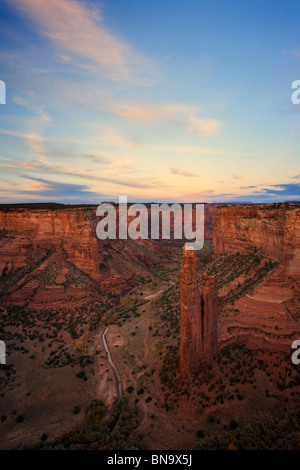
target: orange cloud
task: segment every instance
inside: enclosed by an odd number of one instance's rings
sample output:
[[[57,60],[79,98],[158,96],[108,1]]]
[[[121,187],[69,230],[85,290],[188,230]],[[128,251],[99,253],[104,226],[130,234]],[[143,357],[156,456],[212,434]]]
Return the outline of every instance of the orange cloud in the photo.
[[[213,135],[220,132],[221,129],[219,121],[215,119],[200,119],[196,118],[191,114],[197,111],[195,107],[187,105],[172,104],[166,105],[138,105],[119,104],[106,110],[111,113],[136,122],[155,122],[164,120],[175,121],[188,131],[190,133],[204,135]]]
[[[183,170],[181,170],[177,168],[172,167],[171,169],[170,167],[170,173],[173,174],[181,176],[190,177],[194,177],[198,176],[197,174],[189,171]]]
[[[177,115],[189,113],[195,109],[190,106],[173,104],[169,105],[131,105],[121,104],[116,107],[108,110],[112,113],[128,119],[141,122],[149,122],[171,118]]]
[[[138,142],[134,141],[133,139],[129,139],[125,138],[117,133],[113,130],[104,130],[100,132],[100,142],[103,144],[114,147],[127,148],[134,148],[138,146]],[[93,127],[95,126],[90,126]]]
[[[43,140],[41,136],[37,134],[26,134],[25,136],[27,144],[28,144],[31,155],[37,158],[38,160],[42,162],[47,163],[47,159],[45,149],[43,144]]]
[[[199,119],[191,116],[189,119],[189,129],[191,133],[193,133],[203,135],[213,135],[220,132],[220,130],[221,130],[219,121],[215,119]]]

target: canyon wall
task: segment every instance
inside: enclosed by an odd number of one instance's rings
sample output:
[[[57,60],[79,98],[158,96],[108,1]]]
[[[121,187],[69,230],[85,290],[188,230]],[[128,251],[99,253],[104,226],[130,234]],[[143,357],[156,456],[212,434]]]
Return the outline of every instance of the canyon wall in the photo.
[[[109,240],[111,239],[99,240],[96,234],[96,226],[100,219],[96,214],[97,206],[67,207],[34,207],[0,207],[0,294],[8,293],[12,304],[26,299],[40,308],[43,302],[38,298],[45,299],[44,308],[59,299],[63,301],[75,295],[70,286],[76,287],[76,297],[85,295],[85,286],[94,280],[100,291],[118,295],[140,282],[154,279],[151,268],[169,260],[172,252],[179,252],[180,246],[169,243],[165,244],[160,240]],[[115,212],[118,216],[118,205]],[[83,273],[91,278],[84,277]],[[127,218],[129,223],[132,218]]]
[[[215,208],[213,219],[213,239],[215,254],[217,255],[241,252],[250,247],[255,247],[262,250],[263,254],[273,260],[285,264],[286,275],[300,279],[300,204],[282,204],[228,205]]]
[[[218,334],[219,344],[245,344],[251,348],[263,348],[275,351],[283,351],[289,354],[292,340],[299,338],[300,324],[300,296],[300,205],[296,203],[287,203],[283,204],[247,205],[228,205],[216,208],[213,218],[213,236],[215,259],[222,255],[224,260],[230,254],[245,253],[250,249],[256,248],[258,256],[259,263],[256,269],[260,269],[271,260],[275,263],[263,280],[253,284],[253,288],[241,297],[238,296],[222,308],[218,321]],[[219,290],[220,298],[228,292],[232,292],[245,282],[255,276],[255,268],[246,273]]]
[[[26,265],[29,252],[36,247],[45,248],[51,250],[63,249],[68,261],[72,263],[79,269],[90,276],[95,279],[99,279],[98,244],[90,222],[85,213],[85,209],[77,208],[50,211],[52,210],[35,210],[21,209],[4,211],[0,211],[0,228],[2,235],[0,242],[0,276],[7,275]]]

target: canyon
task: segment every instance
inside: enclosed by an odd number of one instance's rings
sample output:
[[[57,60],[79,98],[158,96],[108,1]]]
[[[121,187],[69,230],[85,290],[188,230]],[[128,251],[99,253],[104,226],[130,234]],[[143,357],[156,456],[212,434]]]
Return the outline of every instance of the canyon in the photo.
[[[83,305],[87,292],[93,297],[102,293],[119,295],[143,280],[154,280],[152,269],[163,262],[168,262],[172,256],[180,253],[182,243],[163,243],[159,240],[123,240],[97,239],[96,228],[99,219],[96,215],[96,206],[71,207],[52,204],[50,209],[46,203],[44,208],[40,203],[39,208],[13,207],[0,207],[0,296],[5,294],[7,302],[20,305],[29,298],[31,306],[38,309],[50,307],[53,302],[58,306],[60,302],[72,301]],[[206,223],[205,228],[205,238],[212,239],[212,215],[215,207],[205,204]],[[174,228],[171,223],[171,237]],[[128,225],[133,218],[128,217]]]
[[[0,294],[5,304],[21,305],[30,302],[31,307],[38,309],[50,308],[66,302],[84,304],[87,294],[94,298],[102,294],[120,295],[121,291],[126,289],[143,279],[154,279],[149,269],[169,257],[168,250],[160,244],[147,240],[99,240],[96,236],[96,207],[82,207],[84,208],[42,209],[11,208],[0,211]]]
[[[283,351],[288,355],[291,345],[291,338],[295,339],[300,332],[299,322],[300,316],[299,302],[300,250],[300,207],[296,204],[283,204],[281,205],[225,205],[215,209],[213,219],[213,234],[214,256],[211,264],[225,262],[228,256],[246,256],[254,249],[257,265],[240,276],[233,276],[233,282],[227,283],[217,292],[215,276],[208,276],[205,270],[202,274],[202,293],[199,289],[197,279],[197,261],[193,250],[184,250],[180,278],[181,333],[179,354],[182,377],[193,375],[210,364],[216,353],[218,341],[220,349],[228,345],[244,345],[253,349],[262,348],[273,351]],[[262,281],[253,286],[252,290],[235,299],[234,292],[237,286],[241,288],[263,265],[269,266]],[[218,294],[220,303],[228,296],[232,298],[229,305],[224,302],[218,314]]]
[[[0,436],[3,447],[8,448],[27,442],[34,445],[44,431],[52,438],[82,424],[86,402],[96,398],[103,401],[108,416],[118,392],[118,384],[106,355],[102,340],[104,332],[113,363],[117,366],[121,380],[124,402],[137,413],[135,437],[142,436],[144,449],[170,449],[197,444],[196,430],[202,429],[213,437],[227,432],[233,415],[241,426],[258,416],[280,412],[288,405],[291,409],[296,406],[300,395],[297,369],[291,363],[291,343],[300,337],[299,236],[300,204],[287,203],[266,205],[205,205],[205,243],[202,251],[183,250],[184,240],[99,240],[96,236],[96,206],[64,207],[54,205],[50,207],[0,207],[0,333],[7,346],[7,370],[0,370],[0,415],[7,418],[0,426]],[[26,416],[21,424],[15,423],[14,410]],[[84,342],[86,347],[83,353],[76,349],[77,342]],[[72,410],[79,407],[82,411],[73,415]]]
[[[105,302],[107,295],[119,295],[142,281],[155,279],[155,267],[180,256],[183,244],[172,241],[163,244],[161,240],[99,240],[96,235],[96,206],[72,208],[35,209],[25,208],[1,208],[0,213],[0,293],[3,305],[21,305],[25,303],[36,309],[58,308],[60,304],[85,305],[86,297],[96,300],[100,294]],[[214,291],[218,288],[219,299],[231,299],[230,303],[225,302],[218,314],[218,335],[220,345],[241,341],[253,347],[260,345],[275,349],[279,346],[288,351],[291,336],[298,330],[299,310],[300,247],[300,205],[287,203],[271,205],[205,205],[205,242],[212,240],[214,253],[209,266],[212,271],[229,257],[244,259],[254,249],[259,262],[250,266],[249,272],[233,276],[237,266],[232,268],[232,281],[216,287],[210,283],[216,283],[215,276],[206,276],[205,270],[200,271],[205,283],[199,278],[200,289],[204,294],[198,292],[195,283],[201,257],[187,258],[185,249],[181,273],[182,297],[181,308],[185,319],[181,329],[186,332],[187,311],[201,312],[203,301],[202,295],[208,295],[210,285]],[[264,263],[271,263],[273,267],[266,272],[262,282],[244,295],[235,295],[250,277],[258,274]],[[203,337],[202,327],[203,321],[198,319],[199,325],[191,328],[195,336]],[[195,349],[201,349],[195,338]]]
[[[119,295],[142,281],[155,279],[155,267],[180,256],[183,244],[172,241],[163,244],[161,240],[99,240],[96,235],[96,206],[72,208],[39,209],[19,208],[1,208],[0,213],[0,293],[3,305],[21,305],[25,303],[38,310],[66,303],[84,305],[87,295],[94,300],[101,295],[104,301],[108,295]],[[218,335],[220,344],[230,344],[235,341],[243,341],[255,347],[261,344],[275,350],[279,346],[288,351],[291,336],[298,330],[299,312],[300,245],[300,205],[288,203],[271,205],[205,205],[205,240],[213,242],[214,253],[209,266],[212,272],[229,257],[237,259],[232,271],[232,281],[217,285],[219,300],[223,304],[218,315]],[[201,257],[187,258],[185,249],[181,274],[181,285],[190,283],[188,295],[182,288],[182,316],[186,318],[186,311],[200,312],[203,302],[202,293],[198,295],[195,283]],[[251,277],[259,274],[265,263],[270,263],[271,268],[264,273],[263,280],[243,295],[238,294]],[[250,271],[234,275],[237,269],[238,257],[245,259],[252,249],[258,262],[250,263]],[[205,293],[209,292],[209,286],[217,280],[208,271],[209,279],[202,269],[201,274],[205,281],[200,288]],[[202,338],[202,319],[197,327],[192,327],[193,334]],[[198,343],[196,349],[202,350]],[[184,324],[181,329],[186,331]]]

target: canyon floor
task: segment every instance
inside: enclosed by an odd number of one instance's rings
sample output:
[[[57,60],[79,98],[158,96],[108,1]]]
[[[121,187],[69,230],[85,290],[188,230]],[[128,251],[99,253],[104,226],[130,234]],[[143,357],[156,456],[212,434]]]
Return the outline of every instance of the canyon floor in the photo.
[[[280,286],[284,295],[276,302],[272,278],[276,278],[278,266],[262,256],[257,250],[242,254],[214,257],[212,243],[208,241],[198,257],[199,284],[203,272],[214,274],[218,280],[220,310],[219,353],[213,365],[193,378],[182,381],[178,366],[179,320],[180,309],[178,280],[182,252],[173,253],[170,259],[150,269],[148,282],[138,282],[123,295],[111,298],[107,309],[107,297],[103,298],[91,285],[86,293],[86,306],[82,294],[79,304],[62,301],[51,310],[48,296],[46,310],[31,310],[28,298],[23,306],[3,302],[1,308],[0,337],[7,342],[7,365],[0,368],[0,448],[72,448],[181,449],[250,446],[243,442],[243,432],[252,437],[254,447],[279,448],[298,448],[300,441],[299,415],[300,393],[300,369],[291,362],[290,344],[299,337],[299,291],[297,285]],[[111,354],[121,376],[124,399],[122,403],[118,399],[116,377],[107,359],[101,337],[107,324],[108,330],[106,337]],[[288,301],[288,314],[284,305]],[[259,295],[265,291],[264,299]]]

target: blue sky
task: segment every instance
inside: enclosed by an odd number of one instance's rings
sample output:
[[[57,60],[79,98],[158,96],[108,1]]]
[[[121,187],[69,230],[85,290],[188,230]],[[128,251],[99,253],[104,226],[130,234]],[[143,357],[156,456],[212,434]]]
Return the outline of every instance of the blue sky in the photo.
[[[300,78],[299,1],[242,1],[112,0],[106,1],[52,0],[1,0],[0,79],[5,81],[7,93],[6,104],[0,106],[1,175],[0,202],[53,201],[71,203],[99,203],[126,194],[131,201],[173,201],[192,202],[247,201],[258,202],[299,200],[300,171],[299,166],[300,106],[291,103],[292,82]]]

